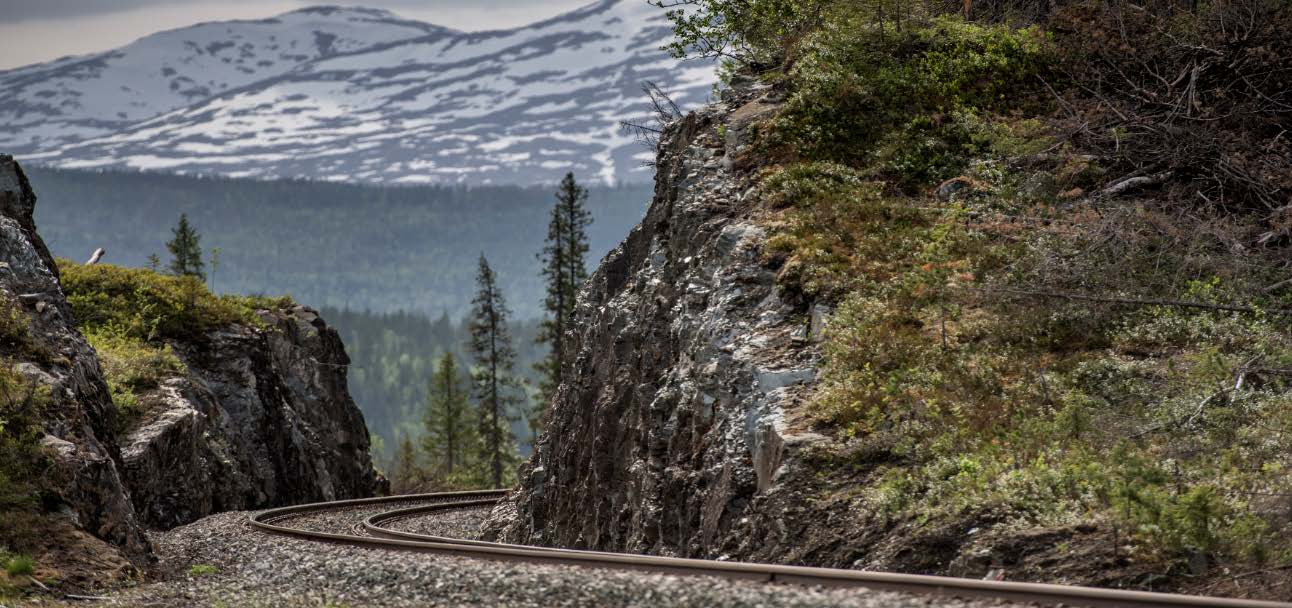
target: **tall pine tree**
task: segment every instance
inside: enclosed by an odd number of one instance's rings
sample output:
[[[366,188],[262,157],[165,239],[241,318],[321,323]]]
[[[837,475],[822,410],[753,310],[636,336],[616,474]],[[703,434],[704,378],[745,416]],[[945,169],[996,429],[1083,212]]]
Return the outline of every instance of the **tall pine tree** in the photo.
[[[472,375],[474,392],[479,401],[479,412],[482,459],[488,463],[492,487],[502,487],[505,467],[509,472],[518,459],[510,424],[515,418],[513,411],[519,400],[517,393],[520,386],[513,374],[513,367],[516,356],[507,326],[507,319],[510,313],[497,283],[497,278],[482,253],[477,274],[477,294],[473,301],[473,315],[469,324],[470,344],[474,366]]]
[[[181,215],[178,225],[173,230],[173,238],[165,244],[173,257],[168,268],[172,274],[179,276],[191,276],[205,282],[204,264],[199,243],[201,237],[190,224],[185,213]]]
[[[538,342],[550,345],[551,350],[548,356],[536,366],[543,376],[538,407],[530,416],[530,429],[536,432],[540,419],[556,388],[563,380],[574,354],[570,331],[577,292],[587,278],[586,255],[589,250],[587,228],[592,222],[591,215],[584,206],[588,196],[587,189],[578,184],[572,173],[567,173],[558,188],[549,223],[546,244],[540,256],[547,291],[544,305],[547,315],[540,326]]]
[[[437,476],[453,486],[462,480],[466,468],[468,451],[474,447],[476,416],[463,386],[460,370],[452,353],[445,352],[436,365],[428,392],[427,407],[424,418],[425,434],[423,440],[423,450],[428,456]]]

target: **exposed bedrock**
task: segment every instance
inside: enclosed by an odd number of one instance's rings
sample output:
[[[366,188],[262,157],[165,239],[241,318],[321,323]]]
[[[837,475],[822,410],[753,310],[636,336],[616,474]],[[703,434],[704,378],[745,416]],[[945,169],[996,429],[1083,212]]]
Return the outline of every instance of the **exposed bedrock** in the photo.
[[[816,376],[811,314],[782,299],[763,254],[766,233],[752,199],[752,179],[737,170],[746,145],[745,126],[776,106],[761,88],[732,95],[670,126],[658,157],[655,197],[644,220],[602,263],[581,292],[577,309],[579,352],[571,380],[557,390],[546,431],[531,461],[521,471],[521,488],[496,511],[485,533],[511,542],[702,557],[722,557],[736,536],[743,536],[756,502],[780,491],[787,474],[794,475],[802,448],[818,439],[794,413]]]
[[[30,346],[7,345],[3,360],[35,386],[48,387],[50,402],[41,415],[42,445],[53,464],[37,483],[48,554],[37,555],[38,563],[60,567],[75,562],[78,572],[124,574],[132,567],[149,564],[152,554],[142,526],[171,527],[223,509],[249,509],[309,501],[366,496],[385,491],[385,481],[372,468],[366,424],[346,388],[347,357],[339,337],[313,310],[302,306],[259,312],[261,324],[222,326],[197,340],[170,344],[188,370],[140,399],[149,406],[142,422],[123,434],[96,352],[78,332],[54,260],[36,232],[32,216],[37,197],[13,157],[0,155],[0,296],[27,321]]]
[[[122,450],[126,477],[136,509],[149,525],[170,528],[215,512],[368,496],[384,491],[384,482],[372,468],[366,424],[346,388],[346,366],[350,363],[337,333],[309,308],[297,306],[287,310],[260,312],[264,327],[232,326],[211,331],[200,342],[171,344],[190,371],[186,376],[169,380],[143,399],[150,401],[150,416],[124,438]]]

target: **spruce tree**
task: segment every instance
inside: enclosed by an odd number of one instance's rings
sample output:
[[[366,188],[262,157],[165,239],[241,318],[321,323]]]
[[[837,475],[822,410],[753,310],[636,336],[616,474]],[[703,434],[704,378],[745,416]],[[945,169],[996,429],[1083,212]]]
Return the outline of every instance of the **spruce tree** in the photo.
[[[394,477],[392,481],[393,491],[398,494],[412,492],[419,488],[421,474],[412,442],[407,435],[402,435],[399,440],[393,468]]]
[[[460,370],[452,353],[445,352],[438,362],[432,375],[424,418],[425,434],[423,441],[423,451],[427,453],[437,474],[450,483],[456,482],[465,468],[467,451],[475,434],[473,427],[476,422],[467,393],[462,385]]]
[[[549,223],[546,244],[540,256],[547,294],[544,303],[547,316],[541,323],[538,343],[550,344],[550,354],[536,366],[543,377],[540,387],[539,411],[534,412],[530,421],[531,429],[537,431],[537,419],[550,401],[557,386],[565,379],[564,375],[574,355],[570,331],[577,292],[587,278],[586,255],[589,250],[586,229],[592,222],[591,215],[584,206],[588,196],[587,189],[578,184],[572,173],[567,173],[558,188]]]
[[[187,220],[186,214],[182,214],[178,224],[173,230],[173,238],[166,245],[172,256],[169,268],[170,272],[177,276],[191,276],[205,282],[204,264],[199,244],[200,236]]]
[[[512,412],[519,400],[516,396],[519,386],[512,372],[516,355],[507,327],[507,319],[510,313],[497,283],[497,278],[482,253],[477,274],[477,294],[473,301],[473,315],[469,324],[470,345],[474,366],[472,375],[474,392],[479,401],[479,408],[481,459],[488,464],[490,477],[493,487],[502,487],[505,466],[510,467],[517,459],[514,437],[509,425],[515,418]]]

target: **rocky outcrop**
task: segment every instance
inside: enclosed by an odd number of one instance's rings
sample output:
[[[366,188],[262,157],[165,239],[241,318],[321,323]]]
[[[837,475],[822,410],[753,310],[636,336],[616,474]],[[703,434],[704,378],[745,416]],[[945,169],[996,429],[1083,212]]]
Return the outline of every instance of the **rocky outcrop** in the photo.
[[[73,325],[72,313],[59,282],[58,268],[35,229],[33,214],[36,198],[20,167],[10,156],[0,155],[0,288],[8,305],[16,306],[27,319],[33,347],[25,352],[4,353],[8,361],[30,382],[48,388],[51,402],[45,411],[43,444],[54,461],[54,469],[42,482],[43,501],[62,520],[73,523],[72,527],[109,543],[126,558],[137,564],[145,563],[151,551],[132,507],[118,469],[119,449],[113,431],[116,424],[115,411],[95,353]],[[120,566],[122,559],[104,558]]]
[[[259,311],[262,324],[222,326],[193,342],[171,344],[189,370],[143,398],[151,406],[149,417],[125,436],[118,436],[118,417],[95,351],[78,332],[54,260],[36,232],[32,216],[36,199],[20,167],[11,157],[0,154],[0,297],[28,321],[29,337],[5,342],[4,360],[33,384],[49,389],[49,406],[44,409],[42,445],[53,461],[52,470],[38,482],[46,548],[36,557],[42,566],[62,569],[76,561],[92,585],[105,580],[95,575],[109,569],[119,574],[149,563],[152,554],[142,524],[169,527],[218,511],[370,495],[383,490],[384,480],[372,469],[365,421],[346,390],[347,357],[337,333],[306,307]]]
[[[740,171],[748,125],[777,105],[766,89],[755,89],[735,94],[667,128],[658,158],[655,197],[644,220],[602,263],[581,292],[576,310],[579,352],[571,377],[555,394],[546,431],[529,463],[521,470],[521,487],[486,525],[486,535],[512,542],[700,557],[720,557],[727,554],[765,498],[783,491],[785,480],[801,472],[800,452],[818,439],[795,412],[815,377],[816,353],[812,338],[813,314],[781,297],[763,250],[766,238],[749,173]]]
[[[211,332],[199,343],[172,343],[190,373],[170,380],[143,399],[149,403],[150,416],[127,435],[122,450],[125,474],[136,510],[149,525],[170,528],[218,511],[261,508],[297,503],[369,496],[384,490],[384,481],[374,473],[368,451],[369,440],[363,418],[346,389],[346,367],[349,361],[337,333],[312,310],[299,306],[281,311],[260,311],[263,327],[236,325]]]

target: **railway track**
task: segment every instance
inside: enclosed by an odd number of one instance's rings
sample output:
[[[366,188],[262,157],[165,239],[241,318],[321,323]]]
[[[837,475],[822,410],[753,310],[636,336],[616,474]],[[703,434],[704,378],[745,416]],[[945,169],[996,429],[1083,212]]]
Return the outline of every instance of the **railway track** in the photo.
[[[316,503],[268,510],[249,517],[251,526],[266,532],[324,542],[495,560],[633,570],[670,574],[715,576],[723,578],[810,586],[847,587],[971,598],[988,598],[1066,606],[1164,608],[1197,607],[1230,608],[1292,608],[1292,603],[1183,595],[1047,584],[978,580],[948,577],[649,556],[593,551],[548,548],[443,537],[390,529],[389,523],[441,512],[494,505],[507,493],[504,489],[400,496]],[[292,525],[294,519],[310,524],[311,518],[339,510],[355,511],[355,520],[341,530]]]

